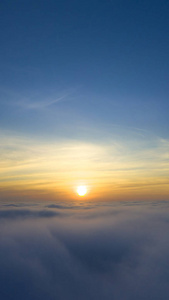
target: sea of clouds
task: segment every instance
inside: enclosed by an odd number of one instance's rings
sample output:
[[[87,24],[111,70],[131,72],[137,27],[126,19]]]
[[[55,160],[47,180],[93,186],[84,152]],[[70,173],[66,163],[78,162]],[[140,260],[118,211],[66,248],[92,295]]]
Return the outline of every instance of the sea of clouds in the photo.
[[[5,300],[85,300],[103,300],[157,300],[169,300],[169,201],[149,202],[138,202],[88,203],[84,204],[66,203],[49,204],[45,203],[31,204],[13,203],[9,204],[1,203],[0,208],[0,299]]]

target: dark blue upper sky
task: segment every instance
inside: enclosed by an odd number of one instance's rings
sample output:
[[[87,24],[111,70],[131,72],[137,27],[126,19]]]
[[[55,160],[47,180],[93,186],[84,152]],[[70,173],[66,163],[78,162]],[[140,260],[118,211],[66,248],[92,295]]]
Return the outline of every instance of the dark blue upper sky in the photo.
[[[52,0],[44,1],[40,0],[10,1],[1,1],[0,7],[1,13],[1,45],[0,49],[1,61],[0,91],[1,99],[0,127],[4,129],[12,129],[31,134],[56,134],[63,136],[76,134],[77,127],[82,128],[89,126],[96,128],[113,125],[138,128],[152,132],[168,139],[169,126],[168,113],[169,103],[168,99],[169,95],[168,81],[169,75],[169,4],[167,0],[162,1],[150,0],[131,0],[127,1],[121,0],[94,1],[64,0],[60,1]]]

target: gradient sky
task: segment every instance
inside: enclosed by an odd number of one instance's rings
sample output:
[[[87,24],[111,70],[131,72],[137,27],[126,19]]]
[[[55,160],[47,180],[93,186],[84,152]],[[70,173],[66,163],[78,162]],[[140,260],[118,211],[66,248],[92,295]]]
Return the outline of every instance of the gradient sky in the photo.
[[[13,197],[30,199],[72,199],[77,198],[75,191],[77,185],[86,184],[89,190],[88,198],[106,199],[169,199],[169,120],[168,116],[169,104],[169,90],[168,86],[169,72],[169,2],[157,0],[131,0],[83,1],[67,0],[57,1],[51,0],[45,1],[41,0],[9,1],[0,2],[1,20],[1,45],[0,49],[1,63],[0,88],[0,136],[1,144],[0,158],[1,162],[0,179],[1,199],[7,199]]]

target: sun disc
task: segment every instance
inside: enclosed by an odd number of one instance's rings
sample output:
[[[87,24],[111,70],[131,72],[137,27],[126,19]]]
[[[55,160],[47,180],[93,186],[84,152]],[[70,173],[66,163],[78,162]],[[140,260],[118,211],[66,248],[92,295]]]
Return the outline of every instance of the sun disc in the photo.
[[[84,196],[87,192],[87,190],[86,186],[78,186],[77,190],[77,194],[80,196]]]

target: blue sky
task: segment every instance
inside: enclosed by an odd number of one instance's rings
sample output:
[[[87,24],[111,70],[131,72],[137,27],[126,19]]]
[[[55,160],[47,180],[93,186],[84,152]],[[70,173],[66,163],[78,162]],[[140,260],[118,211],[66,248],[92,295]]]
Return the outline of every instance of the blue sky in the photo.
[[[110,1],[77,1],[73,0],[53,1],[2,1],[0,5],[1,13],[1,44],[0,53],[1,57],[0,98],[0,127],[3,138],[4,134],[15,137],[15,141],[12,147],[16,147],[16,137],[20,136],[24,139],[41,140],[47,144],[50,140],[50,144],[62,141],[80,141],[84,143],[98,143],[107,147],[111,140],[125,144],[130,142],[130,149],[135,142],[135,148],[151,150],[158,141],[157,154],[162,141],[168,146],[169,133],[168,102],[169,91],[168,87],[169,69],[169,21],[168,17],[169,7],[168,1]],[[145,145],[145,140],[141,145],[137,138],[153,141]],[[165,160],[168,155],[165,147]]]
[[[0,87],[2,106],[1,126],[19,129],[20,125],[27,127],[23,120],[26,114],[35,125],[41,127],[40,116],[34,117],[35,112],[19,111],[19,107],[15,103],[52,101],[66,94],[65,101],[51,105],[53,110],[70,110],[70,117],[65,116],[64,121],[75,114],[77,119],[81,116],[88,122],[93,121],[99,125],[107,123],[114,123],[118,125],[137,127],[157,132],[168,138],[168,92],[169,62],[168,56],[169,48],[168,33],[169,29],[168,10],[169,6],[168,1],[26,1],[2,1],[1,6],[2,17],[1,24],[1,87]]]

